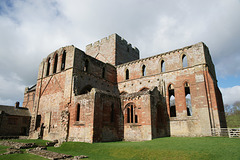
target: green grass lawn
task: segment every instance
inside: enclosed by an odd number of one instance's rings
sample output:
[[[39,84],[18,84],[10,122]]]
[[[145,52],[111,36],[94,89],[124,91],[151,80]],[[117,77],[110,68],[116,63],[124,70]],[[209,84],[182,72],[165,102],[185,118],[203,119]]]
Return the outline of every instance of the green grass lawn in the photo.
[[[234,139],[218,137],[199,137],[195,138],[179,137],[167,137],[165,138],[161,138],[155,139],[151,141],[139,142],[120,142],[98,143],[90,144],[86,143],[70,142],[64,143],[60,148],[49,147],[48,150],[63,153],[74,155],[81,155],[81,154],[89,156],[89,159],[152,159],[186,159],[184,160],[193,159],[232,159],[240,160],[240,139]]]
[[[191,159],[218,159],[223,159],[240,160],[240,139],[234,138],[212,137],[196,137],[192,138],[186,137],[167,137],[165,138],[161,138],[155,139],[151,141],[139,142],[119,142],[97,143],[92,144],[77,142],[68,142],[61,145],[61,147],[56,148],[52,147],[48,147],[48,150],[61,153],[70,154],[74,156],[79,155],[85,155],[89,156],[89,159],[129,159],[182,159],[186,160]],[[22,159],[32,160],[45,159],[29,154],[26,153],[22,154],[18,154],[5,156],[0,156],[0,160],[3,159]],[[37,140],[25,140],[24,142],[38,142],[44,143],[47,141]],[[0,145],[0,152],[6,149]],[[13,140],[16,141],[24,141],[20,140]]]
[[[49,160],[45,158],[44,158],[34,155],[26,153],[22,153],[24,154],[16,154],[4,155],[0,156],[0,160]]]

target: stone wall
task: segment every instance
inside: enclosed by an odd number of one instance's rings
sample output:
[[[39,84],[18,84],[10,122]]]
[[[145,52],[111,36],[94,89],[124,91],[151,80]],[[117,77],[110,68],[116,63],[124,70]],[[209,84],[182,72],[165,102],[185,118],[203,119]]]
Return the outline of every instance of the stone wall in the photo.
[[[70,114],[69,129],[69,138],[67,138],[71,141],[78,141],[92,143],[93,141],[93,132],[94,124],[93,126],[94,114],[95,95],[95,91],[93,88],[91,91],[85,94],[80,95],[76,96],[73,97],[73,104],[69,109]],[[79,106],[79,112],[78,109],[78,104]],[[77,117],[77,116],[79,116],[78,120]]]
[[[0,115],[0,136],[13,136],[28,135],[29,131],[30,117],[11,115],[7,115],[3,113],[1,114]]]
[[[32,91],[25,91],[24,96],[23,107],[25,107],[29,109],[30,113],[34,112],[33,111],[34,104],[35,98],[35,92],[37,91],[34,90]]]
[[[94,142],[116,141],[122,140],[123,138],[123,116],[120,104],[120,100],[118,96],[109,93],[98,90],[97,90],[95,99],[94,118]]]

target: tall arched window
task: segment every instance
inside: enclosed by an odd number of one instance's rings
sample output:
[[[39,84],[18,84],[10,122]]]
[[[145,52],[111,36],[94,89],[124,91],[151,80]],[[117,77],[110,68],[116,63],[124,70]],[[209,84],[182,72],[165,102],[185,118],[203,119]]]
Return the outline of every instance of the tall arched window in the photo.
[[[65,68],[65,64],[66,58],[66,51],[64,49],[62,57],[61,70],[62,72]]]
[[[174,89],[173,85],[170,84],[168,88],[169,100],[170,113],[170,117],[176,117],[176,113],[175,98]]]
[[[56,73],[57,69],[58,59],[58,54],[56,54],[54,60],[54,66],[53,73]]]
[[[129,70],[127,68],[126,73],[125,79],[128,80],[129,78]]]
[[[88,72],[89,67],[88,69],[89,65],[89,61],[87,60],[85,60],[84,69],[85,72]]]
[[[182,57],[182,65],[183,67],[187,67],[188,65],[187,61],[187,57],[188,56],[184,55]]]
[[[127,108],[127,123],[130,123],[130,108]]]
[[[146,76],[146,66],[144,64],[142,67],[142,76]]]
[[[126,115],[127,113],[126,117],[127,115],[127,123],[138,123],[138,118],[136,110],[136,105],[135,107],[134,103],[128,103],[126,106],[127,111]]]
[[[185,96],[186,102],[187,116],[192,116],[192,110],[191,97],[189,84],[186,82],[184,86],[185,86]]]
[[[161,62],[161,72],[165,72],[165,63],[163,59]]]
[[[50,56],[47,61],[47,67],[46,76],[48,76],[50,71],[51,60]]]
[[[77,104],[76,118],[76,121],[80,121],[80,104]]]

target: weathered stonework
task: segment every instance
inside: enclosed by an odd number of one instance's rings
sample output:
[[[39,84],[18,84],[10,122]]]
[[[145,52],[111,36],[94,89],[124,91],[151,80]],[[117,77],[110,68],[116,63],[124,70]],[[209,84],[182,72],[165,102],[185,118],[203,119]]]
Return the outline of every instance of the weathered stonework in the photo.
[[[211,136],[211,128],[219,128],[226,127],[226,123],[221,94],[218,88],[214,65],[213,64],[207,47],[201,42],[197,44],[139,60],[139,52],[137,48],[134,48],[118,35],[114,34],[108,37],[87,46],[85,53],[73,46],[62,47],[51,54],[40,63],[36,87],[27,88],[24,95],[24,106],[28,107],[32,115],[30,131],[30,138],[41,138],[51,140],[58,139],[60,143],[64,141],[98,142],[107,141],[116,141],[120,140],[135,141],[150,140],[154,138],[166,136]]]

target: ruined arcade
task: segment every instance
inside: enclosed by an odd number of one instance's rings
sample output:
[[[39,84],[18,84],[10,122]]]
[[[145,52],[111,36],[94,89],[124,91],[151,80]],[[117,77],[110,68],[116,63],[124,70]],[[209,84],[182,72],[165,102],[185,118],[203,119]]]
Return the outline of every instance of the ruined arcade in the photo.
[[[139,59],[139,51],[117,34],[113,34],[108,37],[94,43],[86,46],[86,52],[82,51],[74,46],[70,46],[62,47],[45,57],[39,66],[38,76],[36,86],[25,89],[23,106],[28,108],[31,113],[30,138],[41,138],[49,140],[91,142],[116,141],[120,140],[133,141],[137,141],[150,140],[154,138],[168,136],[211,136],[211,128],[226,128],[226,123],[221,93],[218,87],[214,66],[207,46],[202,42],[189,46],[143,59]]]

